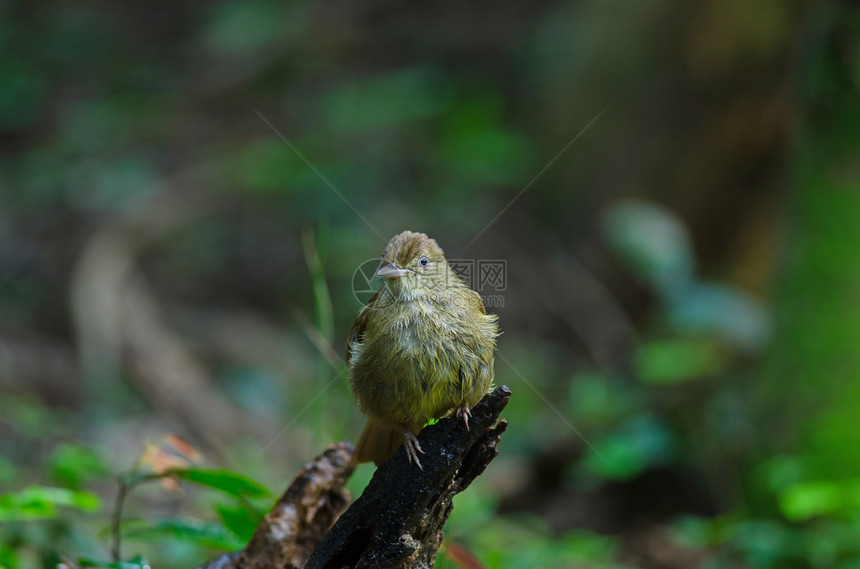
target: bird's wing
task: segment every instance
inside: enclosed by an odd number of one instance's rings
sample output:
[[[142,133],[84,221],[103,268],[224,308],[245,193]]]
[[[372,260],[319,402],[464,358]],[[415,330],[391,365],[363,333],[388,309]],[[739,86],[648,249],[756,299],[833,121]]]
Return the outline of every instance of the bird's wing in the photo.
[[[482,299],[480,295],[475,291],[471,289],[468,291],[472,293],[476,308],[482,313],[486,315],[486,310]]]
[[[380,294],[381,288],[372,297],[359,313],[351,327],[347,336],[346,345],[346,360],[348,365],[352,355],[351,343],[360,340],[367,326],[368,317],[371,311],[370,308],[375,304]]]

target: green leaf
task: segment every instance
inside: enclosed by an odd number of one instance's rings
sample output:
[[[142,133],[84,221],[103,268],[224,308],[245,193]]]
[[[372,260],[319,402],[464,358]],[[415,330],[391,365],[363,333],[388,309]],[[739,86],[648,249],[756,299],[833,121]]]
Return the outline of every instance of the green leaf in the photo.
[[[780,494],[779,504],[784,516],[793,521],[802,521],[819,516],[836,514],[857,515],[860,511],[860,479],[846,481],[818,480],[800,482],[790,486]]]
[[[678,383],[714,374],[721,369],[725,359],[716,343],[708,340],[668,340],[647,342],[638,348],[635,360],[637,370],[642,381],[647,383],[660,384]]]
[[[20,556],[21,550],[17,547],[14,548],[10,545],[4,544],[0,544],[0,569],[6,569],[18,567],[21,565],[20,559],[21,555]]]
[[[595,426],[608,426],[615,425],[634,411],[644,405],[641,399],[643,390],[607,376],[591,372],[582,372],[576,374],[570,381],[569,400],[569,408],[572,416],[576,418],[577,423],[587,428]]]
[[[790,527],[772,520],[762,519],[750,519],[735,524],[732,529],[734,534],[732,538],[733,545],[744,554],[746,567],[783,567],[788,566],[784,563],[788,558],[797,559],[803,552],[803,540],[799,538],[797,532]]]
[[[182,518],[178,517],[136,522],[130,519],[124,524],[123,533],[126,537],[159,543],[165,539],[174,539],[180,541],[228,551],[240,549],[246,544],[238,538],[230,531],[221,524],[205,522],[194,518]]]
[[[630,479],[649,467],[665,463],[670,460],[676,451],[677,444],[672,433],[658,417],[647,414],[632,418],[612,434],[596,440],[594,446],[598,450],[590,449],[584,460],[585,466],[593,472],[605,478],[619,480]]]
[[[203,43],[213,54],[220,56],[251,56],[277,40],[279,34],[283,32],[285,24],[284,8],[286,4],[261,0],[244,2],[230,1],[216,3],[210,8],[204,32]]]
[[[78,565],[81,567],[97,567],[113,569],[150,569],[149,562],[142,556],[137,556],[126,561],[113,562],[100,560],[84,557],[78,559]]]
[[[756,351],[767,345],[772,330],[768,312],[762,303],[738,287],[704,281],[700,281],[687,288],[674,297],[669,308],[668,320],[676,331],[682,334],[692,335],[717,334],[728,343],[745,350]]]
[[[617,545],[612,537],[598,535],[586,530],[575,530],[558,537],[552,537],[552,532],[539,520],[528,518],[515,518],[501,516],[486,521],[470,530],[467,542],[471,549],[477,553],[488,567],[585,567],[597,569],[619,568],[613,561],[617,554]]]
[[[0,495],[0,521],[21,521],[56,518],[59,514],[57,507],[62,506],[89,512],[99,511],[101,504],[100,499],[96,495],[89,492],[42,486],[31,486],[17,492]]]
[[[628,200],[615,205],[604,214],[602,221],[604,235],[610,245],[632,272],[649,282],[665,297],[672,297],[687,287],[694,280],[695,262],[690,238],[687,229],[673,213],[659,206],[638,200]]]
[[[610,437],[599,441],[599,455],[593,451],[589,451],[585,459],[586,466],[592,471],[606,478],[623,480],[632,478],[644,469],[647,465],[646,459],[631,442],[621,437]]]
[[[504,122],[501,101],[494,94],[477,95],[458,101],[456,107],[446,114],[441,137],[438,147],[439,159],[446,169],[451,171],[455,178],[464,181],[468,185],[491,185],[500,186],[525,184],[534,173],[537,161],[534,144],[530,139],[516,132]]]
[[[85,481],[104,474],[108,472],[108,468],[103,458],[96,449],[90,447],[63,443],[54,448],[49,459],[49,466],[53,478],[67,487],[77,489]]]
[[[298,184],[305,169],[303,164],[299,163],[295,155],[285,143],[276,137],[268,135],[246,143],[234,151],[228,159],[233,166],[233,176],[239,186],[253,191],[264,192],[270,191],[288,193],[294,191]]]
[[[222,491],[232,496],[265,497],[271,495],[265,487],[245,476],[227,470],[213,469],[182,469],[169,471],[180,478],[193,483]]]
[[[258,525],[262,519],[262,515],[245,506],[239,505],[230,506],[223,504],[218,504],[215,508],[224,526],[232,532],[240,539],[244,542],[250,541]]]
[[[333,132],[348,134],[396,126],[413,121],[438,116],[445,110],[451,100],[445,73],[439,69],[430,67],[416,67],[397,70],[374,77],[365,76],[360,80],[345,84],[329,92],[323,102],[323,112],[326,116]]]

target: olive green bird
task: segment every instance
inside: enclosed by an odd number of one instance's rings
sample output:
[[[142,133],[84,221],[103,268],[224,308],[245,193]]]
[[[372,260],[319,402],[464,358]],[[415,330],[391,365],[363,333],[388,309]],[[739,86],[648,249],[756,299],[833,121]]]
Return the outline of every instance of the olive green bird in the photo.
[[[493,367],[495,342],[499,334],[496,314],[487,314],[480,296],[466,285],[450,267],[436,242],[425,234],[406,231],[392,238],[382,255],[382,264],[376,275],[385,277],[384,284],[360,311],[349,333],[347,343],[347,366],[352,391],[368,421],[357,443],[354,458],[358,462],[373,461],[378,465],[390,458],[402,442],[411,461],[422,469],[418,454],[424,452],[415,435],[431,420],[440,418],[454,411],[468,424],[470,409],[490,390],[494,375]]]

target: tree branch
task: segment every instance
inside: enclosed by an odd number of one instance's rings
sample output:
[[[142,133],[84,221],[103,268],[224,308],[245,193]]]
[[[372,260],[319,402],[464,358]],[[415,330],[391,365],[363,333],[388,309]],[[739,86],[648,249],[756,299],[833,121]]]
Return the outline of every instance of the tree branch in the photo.
[[[350,463],[352,447],[344,442],[330,447],[302,470],[275,506],[266,516],[246,548],[241,552],[219,556],[197,569],[233,569],[284,568],[327,569],[384,567],[398,569],[432,567],[442,539],[442,529],[452,510],[453,496],[468,487],[498,453],[497,445],[508,424],[498,418],[510,398],[511,390],[501,385],[472,409],[469,429],[461,419],[451,416],[420,432],[418,439],[426,454],[422,456],[423,471],[409,462],[402,446],[389,461],[379,467],[364,492],[343,515],[337,518],[349,500],[344,484],[354,468]]]

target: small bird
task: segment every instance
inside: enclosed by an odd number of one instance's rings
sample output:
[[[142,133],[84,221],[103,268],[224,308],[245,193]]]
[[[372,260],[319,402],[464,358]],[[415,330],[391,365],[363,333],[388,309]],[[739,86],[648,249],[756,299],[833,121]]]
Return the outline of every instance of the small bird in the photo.
[[[487,313],[479,295],[465,284],[447,263],[442,250],[433,239],[422,233],[404,231],[391,239],[382,255],[382,263],[377,275],[385,278],[384,284],[361,310],[352,326],[347,339],[347,363],[350,385],[362,411],[369,418],[356,446],[354,461],[380,464],[392,456],[402,442],[405,446],[409,459],[422,469],[418,453],[425,453],[415,436],[429,421],[443,417],[453,411],[468,424],[470,409],[490,390],[493,379],[494,349],[498,334],[498,316]]]

